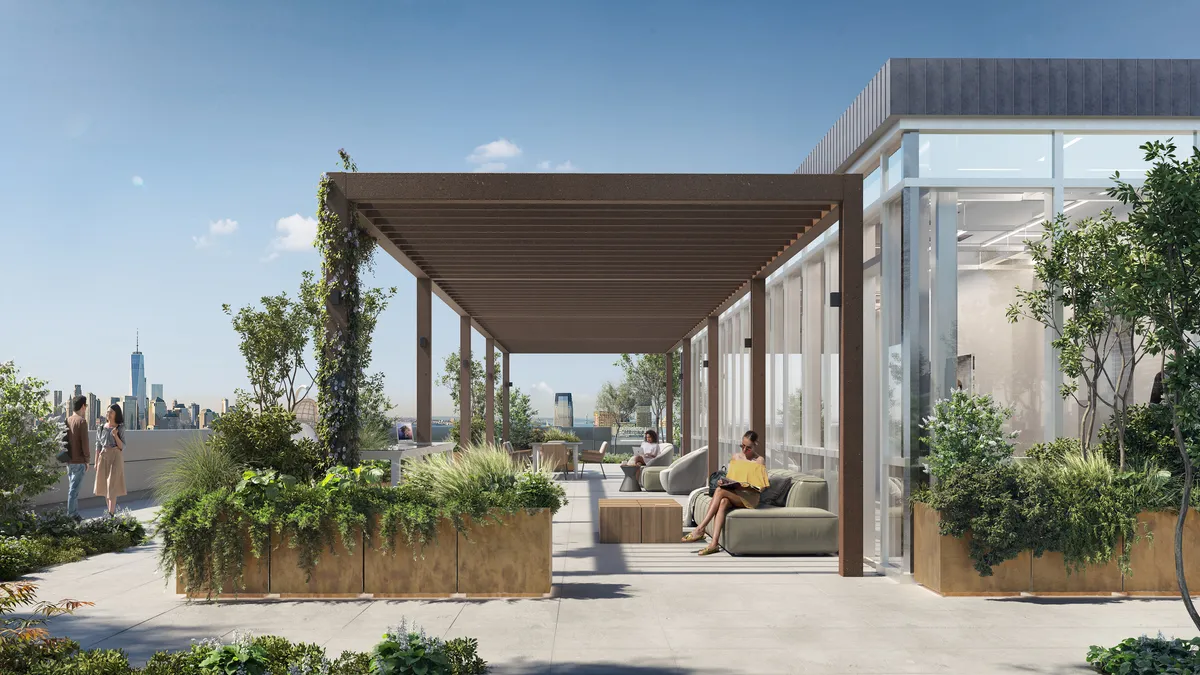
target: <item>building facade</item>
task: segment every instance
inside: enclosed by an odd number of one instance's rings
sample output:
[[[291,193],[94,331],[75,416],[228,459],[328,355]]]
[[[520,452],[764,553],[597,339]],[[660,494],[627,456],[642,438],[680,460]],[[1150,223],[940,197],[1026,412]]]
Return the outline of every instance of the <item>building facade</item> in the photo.
[[[573,397],[571,393],[556,393],[555,398],[554,426],[562,428],[574,427]]]
[[[1063,213],[1070,220],[1095,217],[1110,208],[1118,218],[1126,213],[1106,192],[1115,175],[1137,184],[1148,167],[1139,146],[1152,140],[1171,141],[1188,156],[1200,140],[1200,60],[952,59],[893,59],[882,68],[800,166],[799,173],[859,173],[864,175],[864,447],[864,552],[884,573],[910,573],[912,560],[910,495],[923,479],[921,420],[956,387],[992,396],[1015,411],[1010,424],[1020,452],[1032,444],[1078,433],[1080,407],[1059,395],[1063,381],[1049,330],[1030,320],[1009,321],[1005,313],[1019,289],[1032,289],[1035,282],[1027,241],[1041,238],[1043,222]],[[836,224],[767,279],[767,447],[769,464],[827,477],[831,504],[836,505],[839,425],[838,242]],[[749,301],[745,298],[720,316],[720,452],[724,463],[749,423]],[[691,340],[691,448],[707,446],[706,334],[702,332]],[[1133,375],[1133,401],[1148,401],[1155,369],[1145,366]]]

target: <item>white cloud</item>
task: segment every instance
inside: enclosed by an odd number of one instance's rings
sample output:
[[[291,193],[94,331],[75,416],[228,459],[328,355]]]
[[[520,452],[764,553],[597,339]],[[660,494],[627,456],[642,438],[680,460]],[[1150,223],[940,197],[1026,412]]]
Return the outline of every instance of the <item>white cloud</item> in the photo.
[[[480,165],[473,169],[473,172],[502,172],[506,170],[508,164],[501,162],[490,162]]]
[[[229,235],[235,232],[238,228],[238,222],[230,219],[220,219],[209,224],[207,235],[193,236],[192,238],[196,248],[205,248],[211,245],[216,237]]]
[[[537,165],[537,170],[542,171],[569,172],[575,172],[579,170],[570,160],[555,164],[555,163],[549,160],[542,160]]]
[[[141,176],[136,175],[131,178],[131,181],[134,187],[144,187],[144,181]]]
[[[537,391],[548,394],[552,396],[556,393],[556,390],[547,383],[545,381],[541,381],[535,385],[534,389]]]
[[[269,248],[269,253],[263,260],[268,262],[275,259],[283,252],[305,251],[313,248],[317,230],[317,222],[314,218],[302,216],[298,213],[281,219],[276,222],[275,228],[279,236],[272,239]]]
[[[465,159],[472,164],[482,164],[493,163],[503,160],[512,159],[520,156],[522,152],[521,148],[507,139],[502,138],[495,141],[476,147],[473,153]]]

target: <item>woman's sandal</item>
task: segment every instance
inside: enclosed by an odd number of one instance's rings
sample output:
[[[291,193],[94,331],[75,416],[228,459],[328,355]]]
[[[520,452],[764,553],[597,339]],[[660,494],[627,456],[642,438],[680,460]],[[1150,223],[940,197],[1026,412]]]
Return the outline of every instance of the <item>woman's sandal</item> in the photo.
[[[710,546],[698,552],[698,556],[706,556],[718,553],[720,550],[719,546]]]
[[[697,533],[694,532],[682,538],[682,543],[694,543],[702,541],[705,539],[705,535],[701,532],[697,537]]]

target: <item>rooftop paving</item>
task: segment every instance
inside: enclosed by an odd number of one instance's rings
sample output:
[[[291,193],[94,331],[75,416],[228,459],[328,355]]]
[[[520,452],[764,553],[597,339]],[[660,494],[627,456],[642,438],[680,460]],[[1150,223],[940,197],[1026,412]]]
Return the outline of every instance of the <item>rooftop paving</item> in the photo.
[[[72,598],[96,603],[73,616],[56,619],[51,628],[89,647],[123,648],[138,664],[158,649],[186,649],[192,639],[228,636],[234,629],[320,643],[334,655],[344,649],[369,650],[388,627],[407,617],[435,635],[478,637],[480,655],[491,663],[493,673],[597,673],[663,675],[678,673],[1090,673],[1083,662],[1088,647],[1142,634],[1189,637],[1195,634],[1178,599],[1078,598],[942,598],[917,585],[883,577],[839,578],[835,558],[735,558],[723,554],[698,559],[695,545],[602,545],[597,543],[597,500],[638,495],[618,492],[619,480],[588,473],[583,480],[564,481],[570,502],[554,519],[554,598],[537,600],[393,600],[188,602],[174,595],[158,571],[156,543],[57,567],[39,575],[41,600]],[[139,517],[151,518],[155,505],[142,500],[127,504]]]

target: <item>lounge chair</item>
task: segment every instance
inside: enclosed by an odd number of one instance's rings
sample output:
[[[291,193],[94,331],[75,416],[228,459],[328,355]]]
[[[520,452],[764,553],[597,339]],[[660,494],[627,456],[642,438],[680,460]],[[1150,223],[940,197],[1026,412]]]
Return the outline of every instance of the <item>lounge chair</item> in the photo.
[[[532,449],[516,450],[510,441],[504,441],[503,446],[513,460],[518,463],[527,464],[532,461]]]
[[[591,463],[600,465],[602,471],[602,475],[606,478],[604,463],[604,459],[608,448],[608,442],[604,441],[598,451],[580,451],[579,456],[578,476],[582,477],[584,464]]]

